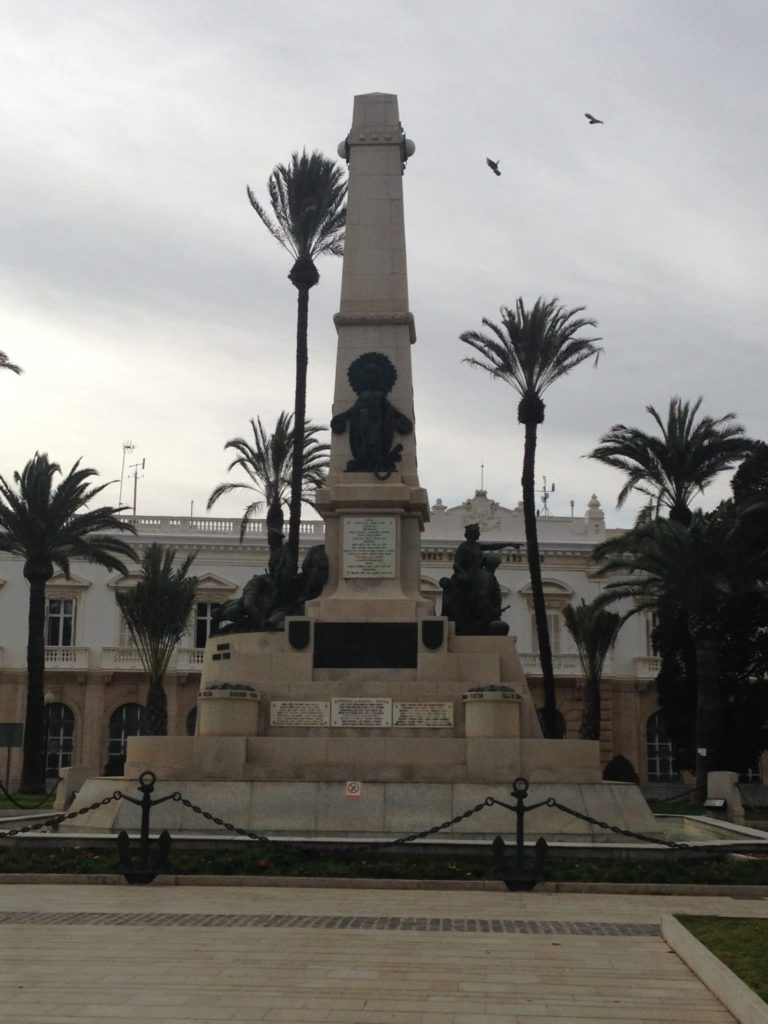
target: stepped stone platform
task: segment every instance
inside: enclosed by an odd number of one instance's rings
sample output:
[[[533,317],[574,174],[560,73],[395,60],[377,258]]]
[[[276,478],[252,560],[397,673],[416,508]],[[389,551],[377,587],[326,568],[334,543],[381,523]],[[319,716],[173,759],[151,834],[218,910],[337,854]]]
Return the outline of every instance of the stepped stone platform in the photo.
[[[291,650],[291,627],[283,633],[246,633],[212,638],[207,648],[200,699],[199,736],[130,738],[124,778],[88,779],[79,792],[73,809],[90,805],[118,789],[134,796],[139,775],[149,769],[157,775],[156,797],[178,790],[190,802],[239,828],[274,835],[370,838],[402,836],[454,819],[490,796],[511,803],[511,783],[520,776],[530,780],[529,804],[552,798],[585,815],[640,833],[659,836],[659,827],[637,786],[601,781],[598,742],[544,740],[512,637],[455,637],[445,620],[433,619],[443,630],[439,647],[418,646],[415,668],[314,668],[311,654]],[[542,807],[526,816],[526,834],[532,839],[610,841],[614,834],[553,808]],[[494,805],[455,824],[443,834],[480,839],[514,835],[514,814]],[[176,832],[204,832],[221,828],[178,802],[168,801],[153,811],[151,827]],[[66,830],[139,828],[139,809],[120,800],[90,813]]]

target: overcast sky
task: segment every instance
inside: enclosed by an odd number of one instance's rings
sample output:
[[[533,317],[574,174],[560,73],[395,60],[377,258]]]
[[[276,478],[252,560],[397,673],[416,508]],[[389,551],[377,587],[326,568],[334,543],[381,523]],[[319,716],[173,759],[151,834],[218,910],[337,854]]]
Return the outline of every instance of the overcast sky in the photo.
[[[133,500],[128,465],[147,459],[138,487],[138,514],[200,515],[213,487],[226,478],[225,440],[248,432],[250,416],[271,425],[293,399],[296,292],[286,278],[291,263],[246,202],[246,183],[263,197],[271,168],[303,145],[332,155],[349,130],[355,93],[396,92],[406,133],[417,143],[404,181],[410,300],[419,340],[413,350],[420,478],[432,500],[458,504],[480,487],[481,462],[488,494],[508,507],[519,501],[522,436],[512,389],[461,363],[470,352],[458,337],[517,298],[555,297],[597,319],[604,352],[597,369],[586,363],[549,390],[536,476],[557,484],[549,505],[554,514],[582,514],[595,491],[612,526],[630,524],[639,503],[614,511],[622,475],[583,457],[617,421],[652,429],[647,404],[666,410],[671,395],[704,399],[703,410],[716,417],[733,411],[752,437],[768,439],[765,372],[768,316],[768,4],[763,0],[505,0],[368,0],[283,4],[254,0],[0,0],[0,261],[0,346],[25,374],[0,373],[0,473],[8,477],[40,449],[68,468],[80,456],[106,480],[119,478],[124,441],[131,440],[122,499]],[[332,396],[341,260],[325,257],[310,302],[309,413],[327,424]],[[236,494],[213,511],[237,516],[244,500]],[[727,494],[726,478],[705,494],[705,508]],[[486,155],[501,161],[500,179],[485,166]],[[587,110],[606,123],[588,126]]]

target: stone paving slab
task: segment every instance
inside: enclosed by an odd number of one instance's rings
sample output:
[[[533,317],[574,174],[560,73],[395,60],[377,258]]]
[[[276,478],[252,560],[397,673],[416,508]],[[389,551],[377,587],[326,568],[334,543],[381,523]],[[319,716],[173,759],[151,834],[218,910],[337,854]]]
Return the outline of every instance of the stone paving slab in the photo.
[[[658,935],[661,913],[691,912],[768,917],[768,902],[707,898],[359,890],[35,886],[0,887],[0,1023],[8,1024],[76,1024],[132,1020],[173,1024],[256,1021],[316,1024],[569,1024],[671,1024],[725,1024],[734,1020]]]

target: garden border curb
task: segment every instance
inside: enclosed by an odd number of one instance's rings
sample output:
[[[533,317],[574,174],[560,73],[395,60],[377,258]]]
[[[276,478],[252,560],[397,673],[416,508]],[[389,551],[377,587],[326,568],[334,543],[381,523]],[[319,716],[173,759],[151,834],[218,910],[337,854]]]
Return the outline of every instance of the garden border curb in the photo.
[[[740,1024],[768,1024],[768,1005],[744,982],[693,935],[674,915],[663,914],[661,921],[661,934],[666,943],[684,962]]]

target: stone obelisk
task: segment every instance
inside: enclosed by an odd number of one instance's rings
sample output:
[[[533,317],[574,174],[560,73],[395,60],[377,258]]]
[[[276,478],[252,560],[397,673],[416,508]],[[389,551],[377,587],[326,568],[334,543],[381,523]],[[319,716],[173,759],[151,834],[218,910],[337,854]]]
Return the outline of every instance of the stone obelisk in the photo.
[[[349,187],[340,310],[334,319],[338,334],[330,465],[327,485],[317,492],[316,504],[325,521],[330,577],[322,596],[306,608],[310,619],[333,621],[414,620],[430,614],[429,604],[419,596],[420,533],[429,515],[428,496],[418,481],[410,347],[415,341],[414,319],[409,309],[403,203],[403,172],[415,148],[401,128],[396,95],[373,93],[355,96],[352,127],[338,151],[349,163]]]

